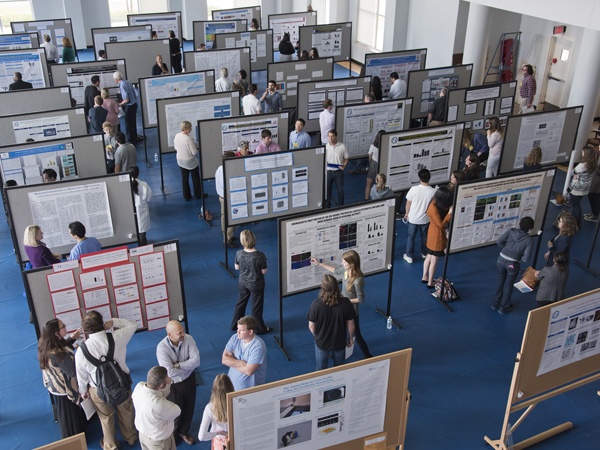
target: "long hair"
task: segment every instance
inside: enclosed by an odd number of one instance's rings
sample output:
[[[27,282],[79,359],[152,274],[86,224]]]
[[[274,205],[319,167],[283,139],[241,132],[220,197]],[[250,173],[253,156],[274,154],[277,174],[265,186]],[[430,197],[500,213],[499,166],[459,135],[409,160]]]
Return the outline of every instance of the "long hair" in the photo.
[[[504,134],[504,131],[501,125],[498,117],[493,117],[491,118],[490,119],[490,129],[491,133],[498,132],[502,138]]]
[[[29,225],[25,230],[24,235],[24,239],[23,241],[25,246],[35,247],[40,246],[40,244],[37,240],[36,237],[39,231],[40,231],[40,227],[36,225]]]
[[[436,190],[432,201],[437,208],[441,218],[445,217],[448,211],[448,210],[452,203],[452,198],[449,190],[445,187],[441,187]]]
[[[385,131],[383,130],[379,130],[376,135],[375,137],[372,145],[379,149],[380,149],[381,145],[381,138]]]
[[[133,192],[137,195],[139,195],[138,188],[139,184],[137,179],[139,176],[139,168],[136,164],[130,168],[130,169],[132,180],[132,188]]]
[[[472,131],[468,129],[465,129],[463,133],[462,142],[462,147],[467,149],[471,147],[473,140],[474,136]]]
[[[581,163],[585,164],[588,173],[592,173],[596,170],[598,166],[597,157],[595,153],[594,148],[590,145],[585,145],[582,150],[582,158],[580,162]]]
[[[365,277],[360,267],[360,255],[356,251],[352,250],[348,250],[342,254],[342,259],[352,266],[351,271],[352,274],[348,276],[348,290],[352,287],[355,280],[360,277]]]
[[[51,319],[44,324],[38,344],[38,359],[41,370],[46,370],[49,365],[50,353],[56,353],[59,360],[63,358],[66,353],[64,349],[69,346],[68,342],[63,338],[56,335],[57,332],[60,335],[59,319]]]
[[[573,215],[569,214],[565,214],[559,219],[562,221],[563,225],[560,231],[560,235],[574,236],[578,230],[577,221]]]
[[[468,180],[479,179],[480,175],[480,159],[476,152],[472,152],[468,155],[467,160],[473,164],[470,166],[465,164],[464,171],[466,176]]]
[[[385,185],[387,180],[386,175],[382,173],[380,173],[376,176],[375,180],[377,193],[378,192],[380,192],[385,189]]]
[[[530,152],[526,159],[525,158],[524,164],[527,166],[532,166],[538,164],[540,164],[542,160],[542,149],[539,147],[534,147]]]
[[[341,295],[339,287],[338,282],[334,276],[330,274],[323,275],[323,278],[321,284],[321,289],[319,295],[319,299],[323,301],[327,306],[336,306],[339,302]]]
[[[223,423],[227,423],[227,403],[226,399],[227,393],[235,392],[231,379],[225,374],[218,374],[215,378],[213,384],[210,401],[213,405],[213,415],[216,421]]]

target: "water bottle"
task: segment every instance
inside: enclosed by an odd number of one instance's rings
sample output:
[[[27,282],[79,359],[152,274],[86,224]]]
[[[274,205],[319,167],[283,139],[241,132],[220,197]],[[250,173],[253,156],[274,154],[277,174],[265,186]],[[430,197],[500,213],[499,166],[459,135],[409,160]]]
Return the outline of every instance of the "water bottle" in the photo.
[[[387,329],[392,329],[392,318],[390,315],[387,320]]]
[[[159,162],[159,158],[158,153],[155,153],[154,158],[154,162],[157,163]]]
[[[204,218],[204,209],[202,205],[201,208],[201,213],[200,211],[201,218]]]

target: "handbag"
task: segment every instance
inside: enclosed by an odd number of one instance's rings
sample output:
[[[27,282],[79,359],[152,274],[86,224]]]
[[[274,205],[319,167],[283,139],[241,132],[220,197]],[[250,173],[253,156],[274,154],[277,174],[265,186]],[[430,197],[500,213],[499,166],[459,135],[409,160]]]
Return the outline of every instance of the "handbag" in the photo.
[[[531,266],[527,268],[523,274],[521,281],[525,282],[531,289],[534,289],[539,285],[540,281],[535,275],[536,270],[532,267]]]

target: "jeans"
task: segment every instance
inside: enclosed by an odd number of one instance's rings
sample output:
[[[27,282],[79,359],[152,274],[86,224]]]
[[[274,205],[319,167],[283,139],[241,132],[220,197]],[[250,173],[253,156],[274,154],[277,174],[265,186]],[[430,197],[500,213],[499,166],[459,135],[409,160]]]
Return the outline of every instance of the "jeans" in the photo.
[[[342,206],[344,203],[344,174],[342,170],[327,170],[327,191],[326,208],[329,208],[331,204],[333,183],[335,182],[337,192],[338,196],[337,206]]]
[[[490,155],[487,161],[486,172],[486,178],[491,178],[497,176],[499,173],[499,171],[500,155],[496,156],[492,156]]]
[[[590,203],[591,209],[591,214],[596,217],[599,215],[600,211],[600,193],[594,193],[590,192],[588,195],[588,199]]]
[[[136,145],[137,141],[137,125],[136,118],[138,105],[136,103],[132,105],[128,104],[124,105],[125,123],[125,127],[127,142]]]
[[[583,197],[584,196],[575,195],[571,193],[570,196],[570,202],[572,206],[572,214],[575,219],[576,219],[578,226],[580,226],[582,222],[582,216],[581,201]]]
[[[492,305],[494,308],[504,312],[511,307],[511,298],[514,284],[518,275],[520,267],[520,263],[517,261],[513,261],[506,259],[500,255],[497,260],[498,276],[497,288]]]
[[[368,348],[368,346],[361,334],[359,323],[359,317],[357,314],[354,319],[355,328],[354,335],[355,342],[359,347],[365,358],[372,357]]]
[[[427,251],[426,242],[429,223],[425,224],[413,224],[410,222],[408,222],[408,231],[406,247],[406,255],[412,259],[414,255],[414,244],[416,236],[418,230],[420,231],[421,251],[421,255],[426,255]]]
[[[315,345],[316,367],[316,371],[326,369],[328,366],[329,353],[333,354],[334,367],[344,364],[345,360],[345,348],[341,350],[337,351],[328,351],[322,350]]]

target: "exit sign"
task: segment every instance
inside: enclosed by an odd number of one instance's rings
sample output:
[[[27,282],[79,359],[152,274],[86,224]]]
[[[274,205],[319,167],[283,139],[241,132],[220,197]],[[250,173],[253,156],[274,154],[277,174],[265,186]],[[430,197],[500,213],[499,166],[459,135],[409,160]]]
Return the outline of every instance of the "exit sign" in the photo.
[[[553,29],[553,34],[562,34],[566,32],[567,26],[563,25],[561,26],[555,26]]]

